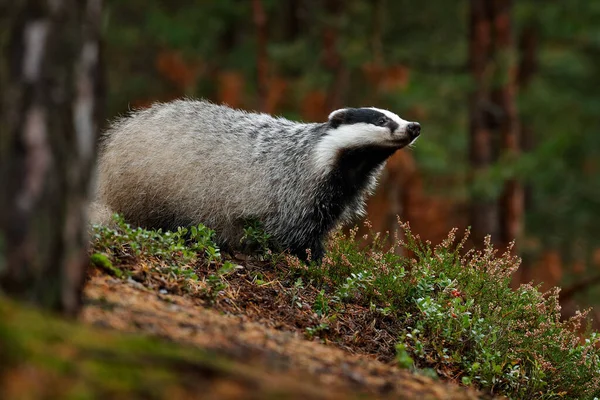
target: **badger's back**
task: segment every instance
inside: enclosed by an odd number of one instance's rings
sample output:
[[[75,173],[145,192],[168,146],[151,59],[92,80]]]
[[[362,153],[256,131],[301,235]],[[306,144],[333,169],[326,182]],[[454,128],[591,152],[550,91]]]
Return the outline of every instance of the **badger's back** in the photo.
[[[280,123],[266,114],[251,114],[202,101],[180,101],[157,105],[119,120],[109,129],[104,140],[98,165],[98,201],[124,216],[127,221],[139,226],[168,229],[199,223],[204,223],[217,231],[222,241],[235,240],[241,235],[239,223],[249,215],[268,214],[275,206],[265,194],[265,168],[258,165],[256,140],[260,129],[265,130]]]

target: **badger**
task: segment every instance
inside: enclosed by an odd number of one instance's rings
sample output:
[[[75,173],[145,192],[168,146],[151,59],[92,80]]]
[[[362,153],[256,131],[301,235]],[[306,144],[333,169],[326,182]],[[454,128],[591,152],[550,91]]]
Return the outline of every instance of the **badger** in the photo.
[[[338,226],[365,214],[365,199],[373,192],[387,159],[396,151],[414,142],[421,132],[419,123],[406,121],[390,111],[371,107],[337,109],[330,113],[327,121],[319,123],[300,123],[266,114],[243,111],[203,100],[182,99],[166,103],[157,103],[146,109],[134,111],[116,120],[104,133],[97,167],[96,208],[110,210],[99,215],[118,213],[129,223],[139,227],[168,230],[202,224],[214,229],[217,243],[226,251],[239,250],[247,221],[257,221],[278,247],[304,259],[320,260],[325,254],[324,242],[329,233]],[[105,223],[100,216],[95,223]]]

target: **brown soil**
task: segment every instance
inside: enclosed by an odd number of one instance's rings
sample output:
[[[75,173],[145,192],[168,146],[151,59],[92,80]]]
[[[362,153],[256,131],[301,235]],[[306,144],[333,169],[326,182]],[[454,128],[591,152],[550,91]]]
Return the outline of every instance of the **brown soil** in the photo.
[[[365,307],[350,304],[343,314],[348,317],[327,318],[318,316],[311,307],[318,292],[316,288],[305,283],[302,288],[294,287],[293,278],[277,268],[248,265],[227,276],[227,288],[210,296],[206,296],[208,284],[202,280],[196,288],[181,284],[180,280],[167,278],[154,272],[152,266],[139,263],[128,267],[132,272],[132,277],[127,280],[115,278],[93,269],[86,290],[86,305],[81,316],[85,322],[122,331],[148,334],[181,344],[195,346],[253,367],[256,371],[263,370],[265,375],[278,382],[288,381],[314,388],[318,396],[343,398],[355,393],[388,398],[471,399],[480,398],[480,394],[450,382],[442,382],[398,368],[393,364],[393,321],[383,321],[381,316]],[[329,329],[315,333],[309,341],[305,329],[317,326],[321,323],[328,323]],[[198,275],[207,276],[211,273],[210,268],[205,271],[197,271]]]

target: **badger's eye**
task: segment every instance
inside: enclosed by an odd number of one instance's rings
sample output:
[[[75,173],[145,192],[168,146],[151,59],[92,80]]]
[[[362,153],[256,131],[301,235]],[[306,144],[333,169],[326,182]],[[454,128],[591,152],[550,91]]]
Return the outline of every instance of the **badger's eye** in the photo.
[[[386,117],[381,117],[378,121],[377,125],[384,125],[388,122],[388,118]]]

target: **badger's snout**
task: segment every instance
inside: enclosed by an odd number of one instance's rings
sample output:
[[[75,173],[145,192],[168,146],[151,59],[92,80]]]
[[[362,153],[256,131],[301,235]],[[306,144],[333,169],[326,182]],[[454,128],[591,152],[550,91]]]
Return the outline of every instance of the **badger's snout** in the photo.
[[[406,132],[411,140],[413,140],[417,138],[420,134],[420,132],[421,128],[419,123],[415,122],[412,122],[408,124],[406,128]]]

